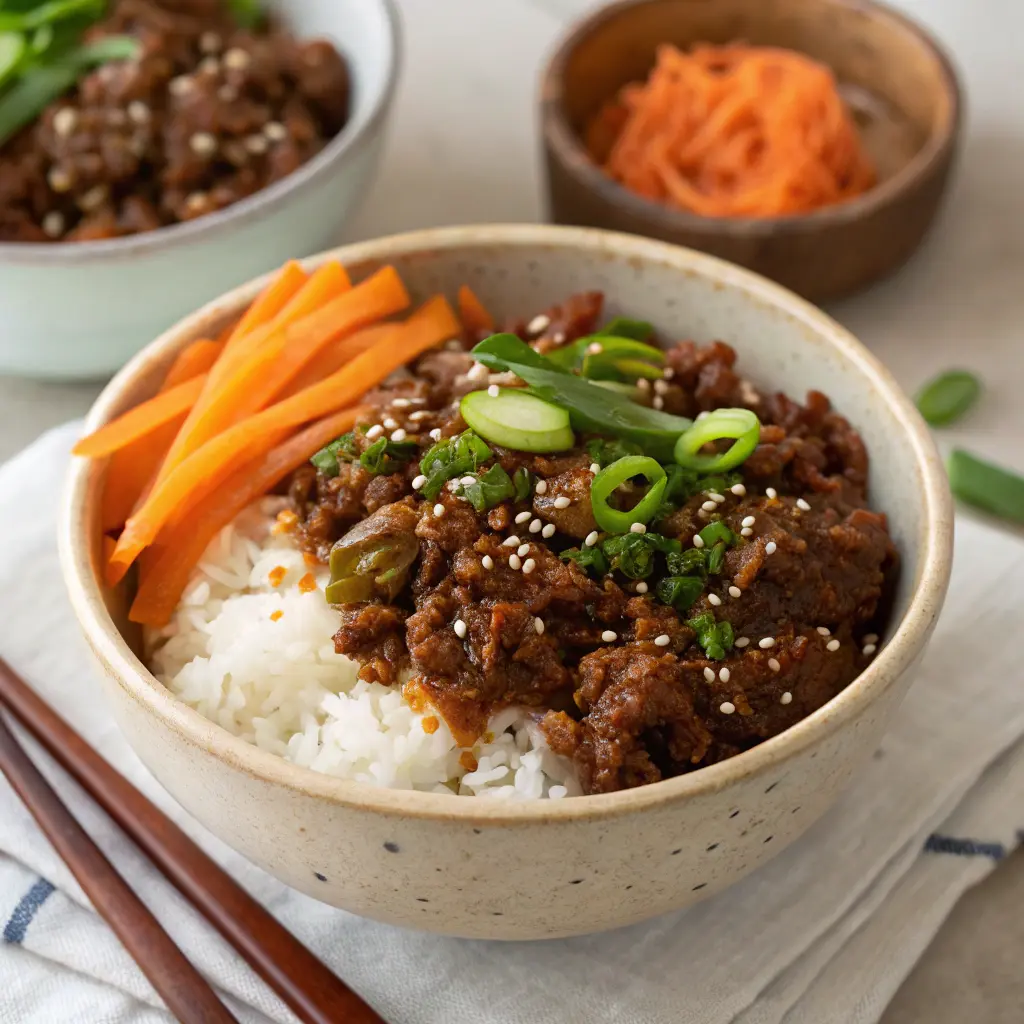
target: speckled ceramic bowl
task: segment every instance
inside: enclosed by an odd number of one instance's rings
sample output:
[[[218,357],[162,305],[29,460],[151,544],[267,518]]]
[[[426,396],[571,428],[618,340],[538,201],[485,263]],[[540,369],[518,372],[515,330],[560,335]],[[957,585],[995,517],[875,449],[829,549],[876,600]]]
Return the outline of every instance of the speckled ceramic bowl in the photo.
[[[226,209],[194,221],[120,239],[68,244],[0,243],[0,372],[63,380],[101,378],[116,371],[156,335],[201,304],[295,256],[313,253],[340,242],[343,225],[370,183],[382,149],[385,125],[398,77],[398,17],[393,0],[273,0],[299,38],[323,37],[332,40],[347,58],[352,82],[352,109],[348,125],[313,160],[279,182]]]
[[[544,226],[483,226],[421,232],[352,246],[330,253],[358,276],[392,262],[418,296],[468,282],[499,315],[540,309],[580,289],[602,289],[612,310],[653,320],[663,336],[730,340],[754,384],[802,395],[810,387],[823,389],[862,431],[872,455],[871,488],[875,506],[886,510],[904,563],[894,617],[880,653],[865,673],[829,704],[781,735],[726,762],[669,781],[608,795],[518,804],[380,789],[313,773],[250,746],[181,704],[155,681],[137,655],[138,635],[125,625],[123,593],[103,589],[96,575],[100,536],[96,513],[105,464],[77,460],[71,472],[61,528],[62,559],[72,602],[102,670],[104,685],[121,727],[138,754],[175,798],[213,832],[281,880],[325,902],[384,921],[463,936],[520,939],[562,936],[624,925],[698,901],[733,883],[785,848],[825,812],[874,749],[910,681],[909,670],[923,649],[939,611],[949,576],[952,514],[944,473],[923,422],[885,370],[852,336],[818,310],[771,283],[713,258],[639,237]],[[152,344],[118,375],[98,401],[87,423],[91,430],[150,395],[175,353],[193,337],[216,330],[253,298],[260,285],[255,281],[196,313]]]

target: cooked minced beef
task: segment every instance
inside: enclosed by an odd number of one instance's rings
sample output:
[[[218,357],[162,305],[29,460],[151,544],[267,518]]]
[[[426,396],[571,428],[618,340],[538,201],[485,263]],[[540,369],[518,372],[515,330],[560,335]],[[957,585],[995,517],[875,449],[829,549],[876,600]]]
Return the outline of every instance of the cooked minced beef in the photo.
[[[83,241],[129,235],[196,218],[228,206],[289,175],[317,154],[345,125],[349,107],[349,80],[345,62],[332,45],[323,40],[299,41],[271,21],[259,31],[242,30],[231,15],[227,0],[111,0],[109,14],[86,32],[86,42],[112,34],[135,36],[143,47],[139,59],[100,66],[0,149],[0,241]]]
[[[418,455],[392,474],[374,476],[357,463],[343,462],[332,479],[309,467],[294,474],[290,487],[306,549],[324,561],[349,528],[405,534],[419,549],[411,574],[394,600],[341,606],[336,648],[362,662],[362,677],[394,685],[403,670],[449,722],[460,742],[472,743],[495,708],[509,704],[536,708],[553,749],[574,759],[586,792],[612,791],[669,777],[727,758],[787,728],[831,699],[865,667],[864,636],[878,626],[897,559],[882,516],[866,504],[867,454],[858,433],[815,391],[802,406],[780,394],[760,395],[735,372],[735,351],[719,341],[704,348],[687,341],[668,349],[665,378],[647,388],[648,402],[689,418],[720,407],[747,407],[763,424],[759,446],[742,468],[742,478],[707,511],[708,493],[700,493],[653,525],[659,533],[690,546],[693,536],[715,518],[729,526],[738,538],[692,608],[682,614],[657,600],[651,588],[617,574],[596,579],[559,553],[580,545],[596,527],[590,504],[591,455],[584,447],[549,457],[491,447],[508,474],[525,467],[543,484],[525,501],[507,502],[480,514],[447,487],[435,500],[423,500],[412,484],[419,472]],[[456,399],[491,380],[466,351],[478,337],[422,357],[416,367],[369,397],[371,437],[402,430],[423,449],[465,430]],[[602,298],[592,292],[511,329],[543,352],[595,331]],[[732,624],[736,645],[722,660],[709,659],[687,621],[704,614]],[[357,432],[357,443],[364,449],[371,441]]]

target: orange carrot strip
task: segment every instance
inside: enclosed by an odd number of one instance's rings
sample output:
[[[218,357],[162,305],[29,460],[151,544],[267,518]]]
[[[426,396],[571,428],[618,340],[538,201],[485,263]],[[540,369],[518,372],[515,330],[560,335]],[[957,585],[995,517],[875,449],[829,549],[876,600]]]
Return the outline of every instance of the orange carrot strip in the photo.
[[[109,454],[146,435],[190,408],[204,387],[207,376],[201,375],[172,388],[137,406],[76,443],[72,450],[73,454],[93,458]]]
[[[217,360],[222,348],[220,341],[203,339],[190,343],[176,358],[164,380],[161,391],[166,391],[192,378],[208,372]]]
[[[157,555],[147,566],[129,614],[132,621],[153,626],[166,625],[187,584],[193,569],[214,537],[250,504],[262,496],[322,447],[352,427],[362,409],[348,409],[325,418],[239,469],[218,488],[191,510],[187,518],[161,534],[158,546],[148,549]]]
[[[288,261],[253,302],[237,324],[230,332],[225,343],[225,352],[232,351],[243,337],[258,327],[273,321],[307,282],[310,277],[296,261]]]
[[[443,296],[435,296],[410,317],[395,340],[388,339],[355,357],[348,365],[326,379],[229,428],[196,451],[157,484],[141,509],[127,521],[111,561],[111,574],[124,573],[170,519],[217,487],[244,455],[264,451],[282,441],[286,433],[303,422],[323,416],[351,404],[394,371],[429,348],[454,335],[460,324]]]
[[[466,285],[462,285],[458,291],[458,306],[460,318],[464,327],[473,332],[494,331],[495,322],[493,317],[472,290]]]
[[[401,330],[402,324],[389,322],[370,326],[335,340],[322,350],[297,374],[283,394],[287,397],[315,384],[338,371],[355,356],[384,340],[393,336]]]

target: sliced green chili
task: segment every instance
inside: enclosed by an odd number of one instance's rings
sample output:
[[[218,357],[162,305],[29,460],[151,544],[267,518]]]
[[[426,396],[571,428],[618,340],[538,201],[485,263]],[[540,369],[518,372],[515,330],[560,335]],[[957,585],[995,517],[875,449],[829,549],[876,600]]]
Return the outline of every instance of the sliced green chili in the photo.
[[[591,502],[594,516],[599,526],[605,531],[616,534],[629,532],[634,523],[646,524],[653,516],[660,505],[666,482],[666,471],[654,459],[644,456],[626,456],[613,463],[595,476],[591,486]],[[609,499],[619,486],[636,476],[642,476],[651,484],[646,494],[629,512],[616,509],[609,504]]]
[[[981,392],[981,385],[977,377],[969,372],[961,370],[944,372],[924,386],[916,398],[917,407],[926,421],[932,426],[942,426],[950,424],[957,420],[973,406]]]
[[[1024,523],[1024,477],[998,466],[983,461],[965,451],[957,449],[951,453],[948,462],[948,472],[953,493],[962,501],[1010,521]]]
[[[700,531],[699,535],[705,546],[710,548],[719,542],[723,542],[727,545],[734,543],[736,538],[734,532],[724,523],[717,521],[707,525]]]
[[[692,576],[668,576],[658,582],[655,589],[656,594],[659,600],[681,612],[688,610],[700,596],[703,590],[704,582],[700,577]]]
[[[726,471],[743,463],[755,451],[760,435],[760,422],[755,414],[745,409],[718,409],[699,419],[679,437],[674,449],[675,459],[681,466],[704,473],[714,473]],[[721,439],[734,439],[733,443],[727,451],[712,455],[699,453],[705,445]]]

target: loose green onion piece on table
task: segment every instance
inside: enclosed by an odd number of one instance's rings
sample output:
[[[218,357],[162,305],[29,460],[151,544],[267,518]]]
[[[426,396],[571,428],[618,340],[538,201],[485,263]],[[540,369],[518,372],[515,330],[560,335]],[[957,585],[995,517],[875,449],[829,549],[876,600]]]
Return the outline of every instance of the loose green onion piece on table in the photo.
[[[947,468],[953,493],[964,502],[1007,520],[1024,524],[1024,477],[1013,472],[983,461],[965,451],[957,449],[950,454]]]
[[[610,533],[616,534],[629,532],[633,524],[646,524],[653,516],[660,504],[665,489],[666,477],[665,471],[657,461],[645,456],[628,456],[618,460],[596,474],[591,485],[591,503],[595,520],[602,529]],[[628,511],[616,509],[608,501],[620,486],[638,476],[644,477],[650,486],[646,494]]]
[[[699,419],[678,439],[674,452],[676,462],[682,466],[703,473],[719,473],[739,466],[752,454],[756,447],[760,436],[760,422],[755,414],[745,409],[718,409]],[[701,450],[705,445],[724,439],[733,439],[734,443],[726,451],[716,454],[702,454]]]
[[[471,392],[463,397],[460,406],[462,417],[475,432],[487,440],[513,450],[541,453],[563,451],[572,448],[575,442],[568,412],[521,389],[498,389],[496,394],[481,390]]]
[[[981,392],[981,385],[977,377],[967,371],[956,370],[943,373],[924,386],[917,396],[916,404],[924,419],[932,426],[944,426],[953,423],[968,411],[975,403]]]

